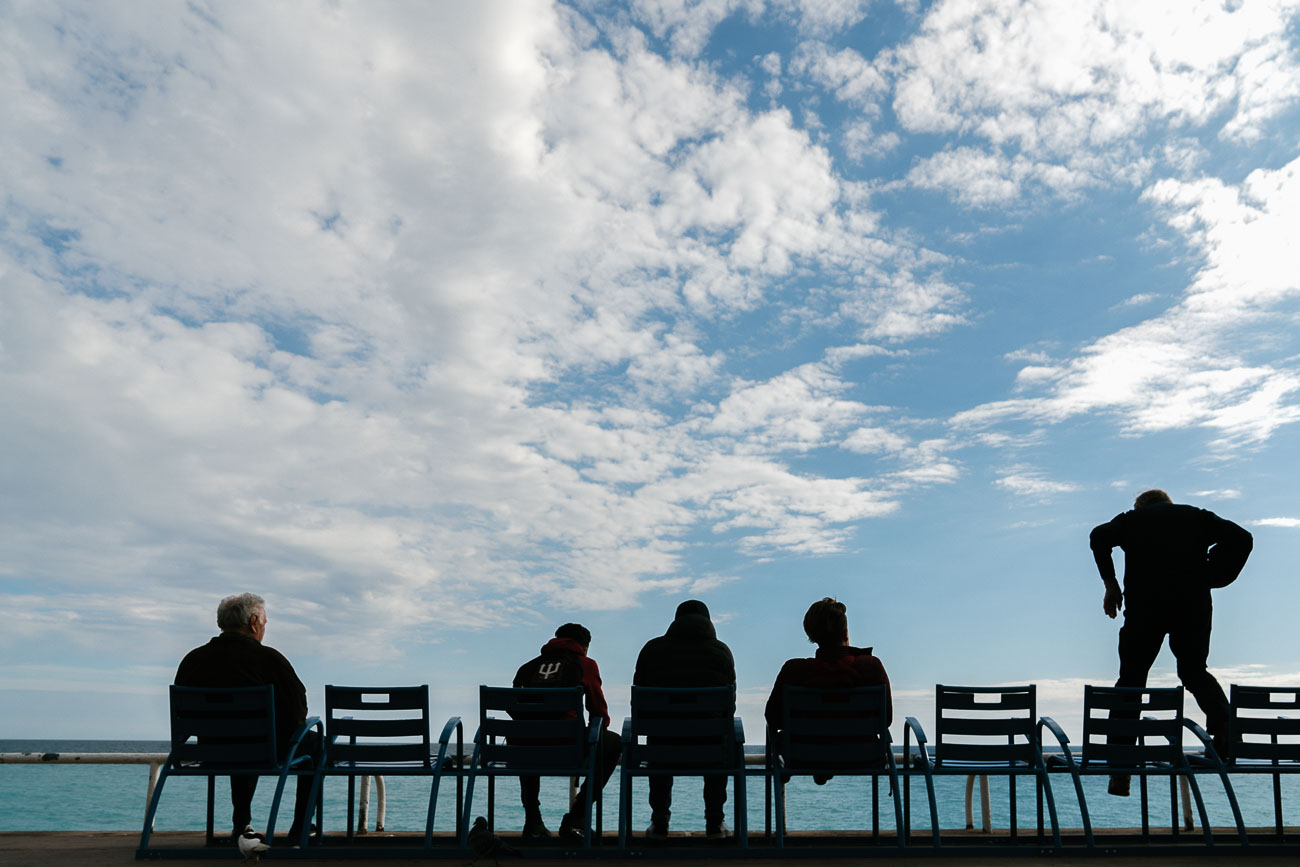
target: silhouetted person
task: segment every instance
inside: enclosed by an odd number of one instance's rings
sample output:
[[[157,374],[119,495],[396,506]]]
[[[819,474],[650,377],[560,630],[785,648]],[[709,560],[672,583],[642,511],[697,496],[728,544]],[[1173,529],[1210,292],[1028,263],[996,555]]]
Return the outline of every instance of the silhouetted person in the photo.
[[[780,669],[765,709],[765,716],[769,729],[769,737],[775,738],[780,730],[784,708],[784,687],[788,685],[824,689],[846,688],[884,684],[886,696],[885,726],[892,724],[892,695],[887,674],[881,661],[873,655],[872,648],[859,648],[850,645],[845,604],[827,596],[812,605],[805,614],[803,626],[809,641],[819,645],[814,658],[791,658]],[[815,775],[814,780],[819,786],[831,779],[831,775]]]
[[[1206,715],[1206,728],[1213,738],[1216,751],[1226,757],[1228,750],[1228,701],[1219,683],[1207,669],[1212,619],[1211,589],[1225,586],[1237,578],[1253,547],[1252,537],[1247,530],[1204,509],[1172,503],[1168,494],[1155,488],[1138,495],[1132,509],[1091,530],[1090,546],[1105,586],[1104,611],[1115,619],[1123,601],[1124,621],[1119,634],[1120,671],[1116,686],[1145,687],[1149,670],[1168,635],[1179,678]],[[1124,585],[1121,591],[1110,552],[1117,546],[1125,551]],[[1129,795],[1129,777],[1116,775],[1111,778],[1110,794]],[[1115,712],[1116,716],[1137,718],[1135,712]],[[1133,742],[1116,737],[1114,743]]]
[[[288,660],[277,651],[262,644],[268,624],[264,598],[250,593],[223,598],[217,608],[217,623],[222,632],[205,644],[189,652],[180,663],[175,678],[175,685],[193,687],[239,687],[273,684],[278,758],[282,761],[286,758],[294,734],[307,717],[306,690]],[[257,775],[231,775],[230,780],[234,837],[238,837],[250,822],[252,801],[258,781]],[[299,836],[313,781],[311,775],[298,776],[294,820],[289,833],[291,840]],[[318,761],[320,752],[319,736],[310,730],[299,747],[299,754],[306,753]]]
[[[691,687],[734,686],[736,681],[734,659],[728,646],[718,639],[706,604],[697,600],[689,600],[679,604],[673,621],[664,635],[652,639],[644,645],[638,657],[633,681],[634,685],[653,687]],[[711,838],[725,838],[729,832],[724,819],[724,809],[727,797],[727,778],[721,774],[703,776],[703,797],[705,805],[706,835]],[[653,775],[649,777],[649,801],[653,816],[647,836],[662,837],[667,836],[671,813],[673,776]]]
[[[597,788],[592,794],[593,799],[601,792],[613,772],[621,752],[621,737],[608,729],[610,719],[597,663],[586,654],[592,638],[589,630],[579,624],[567,623],[557,629],[554,637],[542,647],[539,655],[519,668],[513,680],[513,687],[551,688],[583,686],[589,720],[601,720]],[[529,840],[551,837],[539,810],[540,777],[536,775],[520,775],[521,801],[526,814],[522,837]],[[560,837],[580,842],[584,832],[583,819],[578,815],[567,811],[562,818],[559,829]],[[573,803],[583,803],[592,780],[586,779]]]

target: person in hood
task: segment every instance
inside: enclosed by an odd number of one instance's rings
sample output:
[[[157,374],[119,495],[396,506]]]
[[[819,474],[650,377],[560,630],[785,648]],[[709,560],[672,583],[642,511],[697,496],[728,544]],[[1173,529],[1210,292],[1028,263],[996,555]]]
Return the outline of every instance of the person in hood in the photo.
[[[674,619],[664,635],[652,639],[644,645],[638,657],[633,681],[634,685],[654,687],[685,687],[734,686],[736,682],[734,659],[728,645],[717,639],[708,608],[701,600],[687,600],[678,606]],[[730,833],[724,819],[724,809],[727,798],[727,777],[720,775],[703,776],[703,792],[707,837],[714,839],[724,838]],[[671,812],[673,776],[649,776],[649,802],[653,814],[646,836],[660,838],[667,836]]]
[[[892,724],[892,697],[888,677],[882,662],[873,655],[872,648],[859,648],[850,644],[845,604],[827,596],[809,607],[802,624],[809,641],[819,646],[813,658],[793,658],[786,661],[779,672],[765,708],[765,716],[771,737],[777,737],[783,721],[784,690],[787,685],[823,689],[847,688],[884,684],[886,700],[885,726]],[[815,775],[814,780],[819,786],[831,779],[831,775]]]
[[[1219,754],[1226,758],[1231,747],[1228,729],[1229,703],[1220,684],[1207,668],[1212,621],[1211,590],[1231,583],[1241,571],[1254,546],[1251,534],[1235,523],[1204,509],[1173,503],[1165,491],[1153,488],[1138,495],[1132,509],[1091,530],[1090,547],[1105,587],[1103,610],[1112,620],[1118,616],[1122,602],[1124,618],[1118,637],[1119,671],[1116,687],[1145,687],[1149,671],[1168,635],[1170,649],[1176,658],[1178,677],[1206,715],[1206,727]],[[1112,775],[1108,792],[1127,797],[1131,783],[1128,775]],[[1111,553],[1116,546],[1125,552],[1123,589],[1117,579]],[[1116,710],[1111,717],[1136,719],[1140,711]],[[1110,743],[1133,743],[1132,737],[1114,736]]]
[[[600,720],[601,734],[599,745],[598,788],[593,797],[602,790],[612,774],[621,752],[621,737],[609,730],[610,718],[598,665],[587,653],[591,640],[591,632],[580,624],[566,623],[557,629],[554,637],[542,647],[539,655],[518,668],[512,684],[517,688],[547,688],[583,686],[589,721]],[[526,814],[522,837],[527,840],[550,838],[551,833],[544,823],[540,809],[540,778],[536,775],[520,775],[521,801]],[[560,838],[580,842],[584,834],[583,819],[567,811],[562,818],[559,829]],[[586,778],[577,794],[575,804],[584,802],[591,780]]]

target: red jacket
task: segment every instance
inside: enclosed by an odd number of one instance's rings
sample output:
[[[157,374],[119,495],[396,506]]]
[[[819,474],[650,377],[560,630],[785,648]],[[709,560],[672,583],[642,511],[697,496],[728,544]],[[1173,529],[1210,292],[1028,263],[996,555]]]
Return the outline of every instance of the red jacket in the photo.
[[[775,731],[781,727],[783,708],[785,685],[830,689],[884,684],[886,695],[886,725],[892,724],[892,698],[887,674],[881,661],[872,654],[872,648],[858,648],[845,645],[831,648],[818,648],[815,658],[796,658],[788,660],[779,672],[765,710],[765,717],[770,728]]]
[[[577,641],[567,638],[553,638],[542,647],[540,655],[519,668],[512,683],[516,687],[527,685],[531,679],[534,668],[546,658],[553,658],[558,655],[571,655],[576,657],[581,670],[581,684],[584,688],[586,708],[591,719],[601,719],[603,728],[608,728],[611,723],[607,703],[602,691],[602,681],[597,662],[586,655],[586,649]]]

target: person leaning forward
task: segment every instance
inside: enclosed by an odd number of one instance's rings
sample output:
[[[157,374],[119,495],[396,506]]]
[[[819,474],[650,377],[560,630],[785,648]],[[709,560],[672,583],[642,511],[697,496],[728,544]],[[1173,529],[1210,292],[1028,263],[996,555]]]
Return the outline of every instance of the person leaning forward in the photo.
[[[598,786],[592,797],[602,790],[612,774],[621,752],[621,737],[609,730],[610,718],[598,665],[587,653],[591,640],[590,630],[577,623],[567,623],[556,629],[555,636],[542,647],[538,656],[518,667],[512,686],[518,688],[544,688],[582,685],[584,691],[585,703],[590,720],[599,719],[601,725]],[[526,840],[536,840],[550,837],[551,833],[544,823],[540,809],[540,778],[536,775],[520,775],[520,793],[525,815],[522,837]],[[567,811],[561,819],[558,835],[571,841],[581,841],[584,834],[582,817]],[[591,780],[586,778],[577,794],[575,804],[584,803]]]
[[[293,736],[307,717],[306,690],[288,660],[277,651],[262,644],[268,623],[264,599],[252,592],[223,598],[217,608],[217,623],[222,632],[206,644],[192,650],[181,661],[174,680],[176,685],[191,687],[242,687],[272,684],[274,688],[277,758],[282,761],[286,758]],[[252,801],[258,782],[257,775],[231,775],[230,780],[233,836],[237,838],[250,823]],[[290,839],[297,839],[301,833],[312,785],[311,775],[298,776],[294,820],[289,833]],[[314,762],[319,761],[321,745],[317,732],[309,731],[299,745],[299,754],[310,754]]]
[[[850,645],[845,604],[827,596],[811,605],[804,617],[803,626],[809,641],[819,645],[814,658],[791,658],[781,667],[764,710],[770,738],[776,738],[783,720],[784,702],[784,689],[786,685],[824,689],[837,689],[876,685],[884,685],[886,704],[884,725],[892,725],[892,696],[888,677],[882,662],[873,655],[872,648],[861,648]],[[831,779],[832,775],[814,775],[814,782],[821,786]]]
[[[734,686],[736,682],[734,659],[729,647],[718,639],[707,606],[702,601],[688,600],[680,604],[665,634],[652,639],[644,645],[638,657],[633,681],[634,685],[653,687],[691,687]],[[727,777],[715,774],[702,777],[707,837],[717,839],[726,837],[729,832],[724,819],[724,809],[727,798]],[[653,816],[646,836],[666,838],[671,815],[673,777],[665,775],[649,776],[649,801]]]
[[[1091,530],[1090,547],[1105,586],[1103,609],[1110,618],[1116,618],[1123,603],[1124,621],[1119,633],[1119,674],[1116,687],[1145,687],[1149,670],[1167,636],[1177,663],[1177,675],[1205,714],[1207,730],[1219,755],[1226,757],[1230,748],[1228,733],[1228,701],[1220,684],[1207,669],[1212,619],[1211,589],[1225,586],[1237,578],[1254,546],[1251,534],[1238,525],[1202,508],[1173,503],[1166,491],[1155,489],[1143,492],[1135,499],[1134,508]],[[1116,578],[1111,551],[1118,546],[1126,553],[1123,590]],[[1129,795],[1129,777],[1115,774],[1110,781],[1110,794]],[[1137,711],[1114,711],[1116,718],[1137,717]],[[1115,743],[1132,742],[1116,737]]]

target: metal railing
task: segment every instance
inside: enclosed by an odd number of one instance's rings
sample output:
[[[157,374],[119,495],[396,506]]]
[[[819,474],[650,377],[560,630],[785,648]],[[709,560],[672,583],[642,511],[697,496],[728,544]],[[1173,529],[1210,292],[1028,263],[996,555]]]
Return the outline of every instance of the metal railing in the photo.
[[[146,813],[156,787],[162,767],[168,759],[168,753],[152,753],[64,752],[24,753],[0,753],[0,764],[90,765],[94,764],[113,765],[148,765],[148,778],[144,806]],[[361,835],[367,833],[371,780],[370,775],[361,779],[356,834]],[[386,796],[384,778],[376,775],[374,784],[376,799],[376,832],[383,832],[386,818]]]
[[[153,795],[162,766],[168,758],[168,753],[0,753],[0,764],[110,764],[127,765],[136,764],[149,766],[147,788],[144,802],[146,812]],[[968,774],[965,788],[965,813],[967,829],[974,829],[974,789],[977,779],[980,785],[981,801],[981,829],[986,832],[992,831],[988,775]],[[371,776],[362,776],[360,786],[356,835],[366,835],[369,818]],[[376,775],[374,779],[376,832],[384,832],[386,819],[386,793],[384,777]],[[1180,777],[1184,826],[1188,830],[1194,828],[1187,779]],[[746,765],[763,764],[766,759],[762,754],[746,753]],[[570,780],[570,802],[577,788],[577,779]],[[895,759],[902,763],[904,757],[899,753]]]

